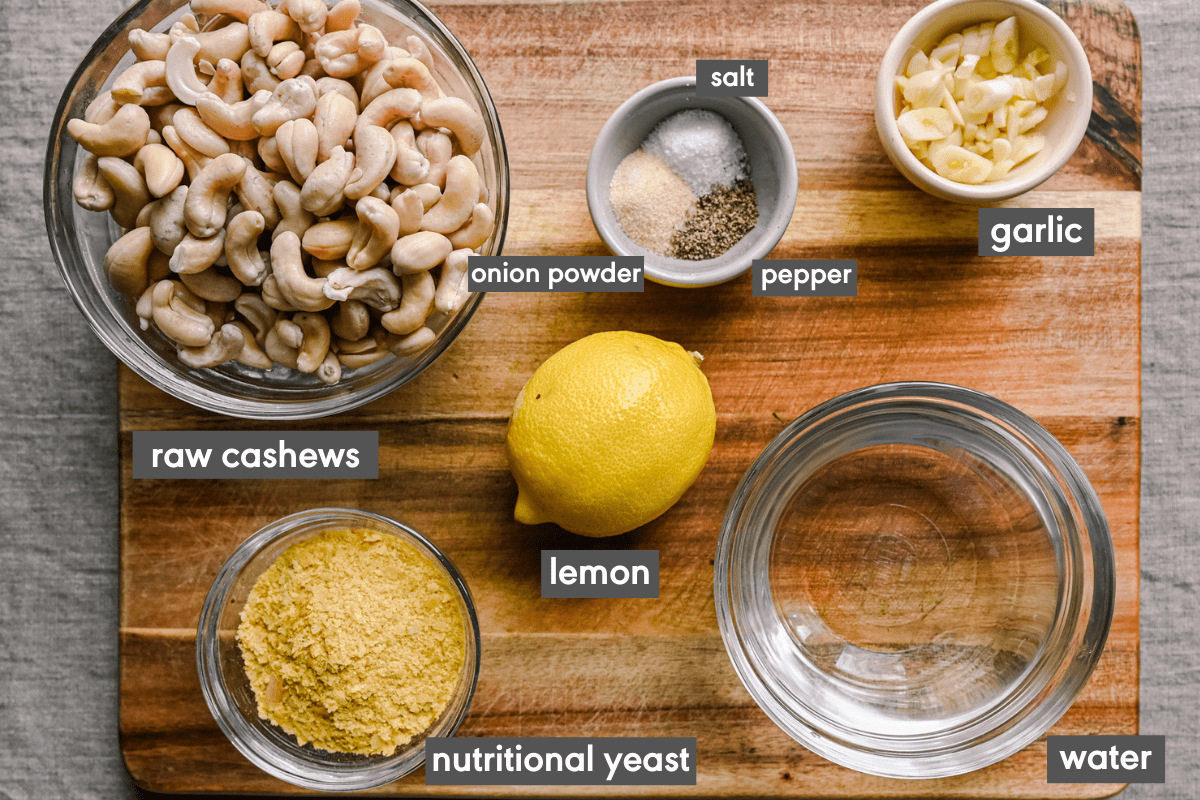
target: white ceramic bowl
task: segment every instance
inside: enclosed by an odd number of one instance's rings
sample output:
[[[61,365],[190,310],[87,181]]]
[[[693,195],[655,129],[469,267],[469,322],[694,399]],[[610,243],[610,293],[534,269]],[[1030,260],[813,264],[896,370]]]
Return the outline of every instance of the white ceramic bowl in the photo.
[[[734,97],[696,97],[694,75],[665,80],[642,89],[623,103],[603,126],[592,149],[587,172],[587,196],[590,215],[601,238],[613,253],[620,256],[644,256],[646,277],[662,284],[683,287],[707,286],[730,280],[749,269],[753,260],[765,257],[779,242],[793,215],[797,198],[798,178],[795,156],[788,135],[772,112],[759,99]],[[750,178],[755,190],[759,214],[757,226],[727,252],[709,260],[685,260],[659,255],[637,244],[624,233],[612,209],[609,194],[613,174],[622,160],[640,147],[647,135],[661,120],[677,112],[694,108],[712,110],[727,119],[742,139],[750,164]]]
[[[991,203],[1015,197],[1043,183],[1068,161],[1084,137],[1092,114],[1092,77],[1086,54],[1077,37],[1060,17],[1034,0],[938,0],[912,17],[900,30],[885,53],[877,79],[875,101],[875,125],[887,155],[904,176],[922,190],[946,200],[975,204]],[[1035,129],[1047,137],[1044,150],[1012,170],[1001,180],[980,185],[970,185],[948,180],[922,164],[902,140],[896,121],[900,98],[895,82],[917,50],[928,51],[946,36],[980,22],[1003,19],[1015,15],[1018,20],[1022,56],[1039,44],[1047,50],[1053,62],[1065,62],[1069,70],[1068,83],[1058,96],[1046,119]]]

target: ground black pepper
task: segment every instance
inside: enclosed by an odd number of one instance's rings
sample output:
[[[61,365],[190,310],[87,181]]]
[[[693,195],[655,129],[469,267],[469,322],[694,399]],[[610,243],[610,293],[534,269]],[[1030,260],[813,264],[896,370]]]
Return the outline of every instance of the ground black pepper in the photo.
[[[679,259],[702,260],[714,258],[726,252],[755,227],[758,217],[756,195],[752,183],[746,179],[740,179],[732,186],[717,186],[709,193],[700,197],[696,208],[671,238],[672,254]]]

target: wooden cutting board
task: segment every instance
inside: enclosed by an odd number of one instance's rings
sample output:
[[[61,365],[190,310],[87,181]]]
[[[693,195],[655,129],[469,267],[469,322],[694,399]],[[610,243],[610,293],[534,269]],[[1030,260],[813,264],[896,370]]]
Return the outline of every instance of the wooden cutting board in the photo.
[[[791,135],[801,175],[798,208],[775,258],[858,258],[858,298],[752,299],[749,276],[709,289],[679,290],[648,284],[644,294],[490,294],[459,341],[419,379],[369,406],[328,420],[269,428],[380,431],[380,479],[373,481],[136,481],[131,478],[131,431],[265,427],[195,410],[121,369],[121,483],[120,728],[122,752],[138,785],[160,791],[295,792],[246,762],[219,732],[201,697],[194,664],[194,633],[203,599],[223,559],[250,533],[282,515],[323,504],[359,507],[401,519],[428,535],[456,561],[475,595],[483,636],[482,669],[474,704],[460,732],[464,736],[693,736],[698,738],[698,785],[610,789],[425,787],[421,771],[379,792],[406,795],[605,795],[856,797],[1097,797],[1120,787],[1045,783],[1045,740],[986,770],[948,780],[908,782],[869,777],[832,765],[790,740],[761,712],[738,681],[721,643],[712,602],[713,552],[726,505],[745,468],[786,423],[823,400],[859,386],[905,379],[946,381],[986,391],[1033,415],[1067,446],[1093,481],[1111,525],[1117,556],[1116,612],[1106,651],[1088,685],[1054,734],[1136,733],[1138,724],[1138,516],[1140,456],[1140,43],[1133,15],[1116,0],[1053,1],[1086,46],[1096,82],[1090,135],[1063,171],[1016,205],[1096,208],[1096,256],[1090,259],[976,258],[976,210],[945,204],[912,188],[887,162],[874,131],[871,108],[876,67],[892,35],[923,1],[653,0],[512,3],[471,0],[434,7],[475,58],[499,109],[511,157],[512,207],[506,254],[605,255],[585,208],[585,166],[592,142],[609,114],[633,91],[663,78],[693,73],[696,58],[769,58],[772,108]],[[543,359],[585,334],[612,329],[640,330],[703,352],[719,416],[716,445],[706,470],[678,505],[651,525],[613,540],[593,542],[549,526],[521,527],[511,517],[516,491],[501,448],[510,407],[521,386]],[[658,600],[540,600],[540,548],[658,548],[662,593]]]

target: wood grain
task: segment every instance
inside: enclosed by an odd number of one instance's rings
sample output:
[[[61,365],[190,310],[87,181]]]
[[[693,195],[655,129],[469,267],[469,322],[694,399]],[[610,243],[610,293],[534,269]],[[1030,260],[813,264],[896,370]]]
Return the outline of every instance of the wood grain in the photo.
[[[984,771],[940,781],[900,782],[860,775],[818,758],[782,734],[742,688],[722,647],[713,609],[711,561],[725,506],[747,466],[786,423],[814,405],[849,389],[890,380],[941,380],[989,392],[1034,416],[1068,447],[1095,486],[1110,523],[1117,556],[1117,608],[1107,647],[1092,680],[1052,733],[1136,733],[1138,686],[1138,517],[1140,454],[1140,45],[1132,15],[1117,1],[1073,0],[1050,3],[1080,35],[1091,60],[1097,96],[1089,137],[1059,175],[1014,205],[1096,208],[1095,258],[976,258],[974,209],[943,204],[913,189],[888,163],[874,133],[870,105],[876,64],[892,35],[921,3],[749,1],[734,8],[714,0],[600,0],[516,3],[482,0],[434,4],[473,56],[499,107],[509,149],[513,192],[506,253],[604,254],[586,211],[583,170],[593,139],[606,118],[632,91],[653,81],[694,71],[695,58],[770,58],[771,106],[792,136],[802,186],[797,211],[774,257],[859,259],[859,297],[806,300],[751,298],[748,276],[716,288],[682,291],[648,284],[644,294],[489,295],[461,338],[419,379],[371,405],[322,421],[271,426],[275,429],[379,430],[379,481],[133,481],[130,454],[132,430],[261,428],[197,410],[160,392],[121,368],[121,747],[136,782],[157,791],[294,792],[243,760],[217,729],[200,696],[194,665],[194,630],[204,595],[225,557],[251,532],[283,514],[330,503],[393,515],[427,534],[456,561],[474,592],[484,638],[481,682],[462,735],[673,735],[698,737],[697,787],[624,787],[628,795],[840,797],[1097,797],[1119,787],[1045,784],[1045,740]],[[516,492],[501,448],[511,401],[537,365],[567,343],[595,331],[634,328],[702,351],[720,418],[710,465],[678,505],[654,523],[614,540],[579,540],[550,525],[525,528],[510,519]],[[661,568],[660,600],[540,600],[537,552],[544,547],[659,549]],[[405,795],[601,796],[606,789],[425,787],[419,772],[379,793]]]

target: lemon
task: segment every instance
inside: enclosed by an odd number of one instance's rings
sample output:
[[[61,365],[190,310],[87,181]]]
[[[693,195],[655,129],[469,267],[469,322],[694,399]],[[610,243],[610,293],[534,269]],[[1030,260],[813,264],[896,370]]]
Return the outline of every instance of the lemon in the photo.
[[[517,397],[507,433],[507,454],[519,491],[514,517],[524,524],[553,522],[574,533],[596,537],[618,535],[650,522],[671,507],[694,482],[707,461],[714,440],[716,416],[710,388],[693,355],[679,345],[639,333],[624,331],[592,334],[563,348],[538,368]]]

